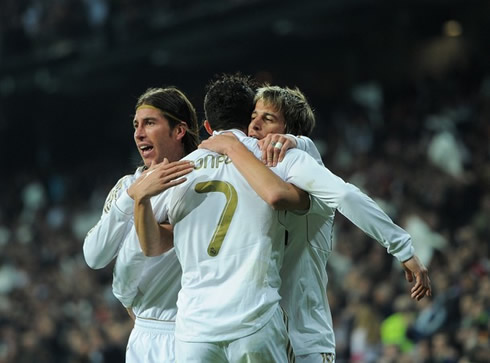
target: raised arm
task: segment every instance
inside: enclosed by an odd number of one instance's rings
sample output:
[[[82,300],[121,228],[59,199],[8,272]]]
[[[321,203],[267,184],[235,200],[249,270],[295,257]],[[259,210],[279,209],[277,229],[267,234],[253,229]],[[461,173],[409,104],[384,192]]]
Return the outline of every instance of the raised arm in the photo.
[[[176,185],[180,184],[187,179],[181,176],[193,171],[193,164],[187,161],[183,164],[174,167],[175,171],[169,174],[169,164],[166,158],[163,163],[154,168],[142,178],[138,179],[128,190],[128,194],[134,199],[134,224],[141,248],[145,256],[157,256],[167,251],[173,247],[173,235],[171,226],[163,226],[159,224],[154,215],[150,198]],[[180,177],[179,180],[174,178]]]
[[[117,255],[119,250],[132,227],[134,222],[133,215],[135,206],[132,191],[139,184],[150,174],[152,174],[156,171],[160,178],[159,184],[155,184],[154,189],[148,192],[154,192],[159,188],[165,190],[186,180],[179,178],[193,170],[188,161],[181,161],[170,163],[167,162],[153,165],[146,171],[142,173],[137,172],[134,176],[129,175],[121,178],[111,191],[106,199],[101,218],[95,226],[87,233],[83,246],[83,251],[86,262],[88,266],[94,269],[99,269],[108,265]]]
[[[202,142],[199,148],[205,148],[219,153],[228,155],[235,166],[260,197],[274,209],[283,210],[305,210],[309,208],[309,195],[291,184],[285,182],[268,168],[260,161],[231,133],[225,133],[213,136]]]

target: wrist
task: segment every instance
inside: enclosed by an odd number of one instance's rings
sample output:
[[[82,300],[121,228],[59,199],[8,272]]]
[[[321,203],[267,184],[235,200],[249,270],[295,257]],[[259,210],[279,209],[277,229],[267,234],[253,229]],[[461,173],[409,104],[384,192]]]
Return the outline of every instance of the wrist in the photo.
[[[150,197],[145,195],[137,195],[133,197],[135,204],[143,205],[148,203]]]
[[[412,258],[413,260],[414,255],[410,256],[412,257],[406,258],[406,259],[401,262],[404,263],[405,263],[411,260]]]
[[[240,151],[241,146],[243,146],[243,144],[237,140],[238,141],[234,141],[229,144],[224,146],[225,147],[224,154],[228,156],[233,159],[233,156],[236,156]]]

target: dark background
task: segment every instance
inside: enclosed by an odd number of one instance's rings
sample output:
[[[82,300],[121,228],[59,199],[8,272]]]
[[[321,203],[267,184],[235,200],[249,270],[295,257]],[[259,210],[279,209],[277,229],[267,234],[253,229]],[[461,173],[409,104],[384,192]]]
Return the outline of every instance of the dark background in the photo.
[[[353,84],[374,80],[383,81],[387,98],[407,80],[422,80],[426,77],[441,77],[447,72],[471,68],[473,77],[479,78],[488,70],[490,26],[488,1],[370,1],[354,0],[332,1],[189,1],[149,1],[141,4],[135,1],[106,1],[109,13],[102,24],[92,26],[82,1],[46,1],[46,13],[53,12],[57,3],[64,4],[57,17],[38,26],[36,34],[25,34],[19,21],[9,17],[3,8],[14,8],[26,9],[29,1],[3,0],[2,5],[2,36],[0,40],[0,151],[7,168],[51,167],[64,170],[87,160],[105,158],[126,161],[133,149],[130,122],[136,98],[149,86],[176,85],[187,93],[202,116],[203,88],[215,73],[240,71],[274,83],[300,87],[318,112],[327,117],[332,105],[345,101]],[[453,40],[457,45],[446,45],[442,25],[452,18],[458,20],[465,31],[461,37]]]

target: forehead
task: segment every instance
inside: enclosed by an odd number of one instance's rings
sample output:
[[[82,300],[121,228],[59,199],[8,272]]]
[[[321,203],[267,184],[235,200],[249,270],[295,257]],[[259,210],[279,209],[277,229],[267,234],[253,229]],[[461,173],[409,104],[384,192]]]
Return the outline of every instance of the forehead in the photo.
[[[282,116],[282,114],[278,109],[278,107],[271,103],[262,99],[260,99],[256,101],[255,110],[256,112],[260,112],[272,114],[278,116]]]
[[[165,119],[163,115],[159,110],[155,108],[145,107],[141,107],[137,109],[134,119],[137,120],[142,120],[147,118],[158,119]]]

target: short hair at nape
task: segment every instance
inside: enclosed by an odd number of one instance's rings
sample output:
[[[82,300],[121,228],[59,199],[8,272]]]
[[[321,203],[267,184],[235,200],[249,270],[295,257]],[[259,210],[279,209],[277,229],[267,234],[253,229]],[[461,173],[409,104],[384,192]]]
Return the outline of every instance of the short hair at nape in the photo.
[[[242,130],[247,129],[250,122],[255,103],[254,98],[257,85],[251,77],[240,73],[233,74],[222,74],[217,76],[207,85],[204,106],[205,116],[213,130],[221,130],[235,128]]]
[[[277,112],[281,112],[284,117],[286,125],[286,133],[297,135],[310,136],[316,122],[314,113],[305,96],[298,88],[293,88],[266,85],[259,88],[255,97],[255,102],[262,100],[266,105],[270,105],[275,108]]]

